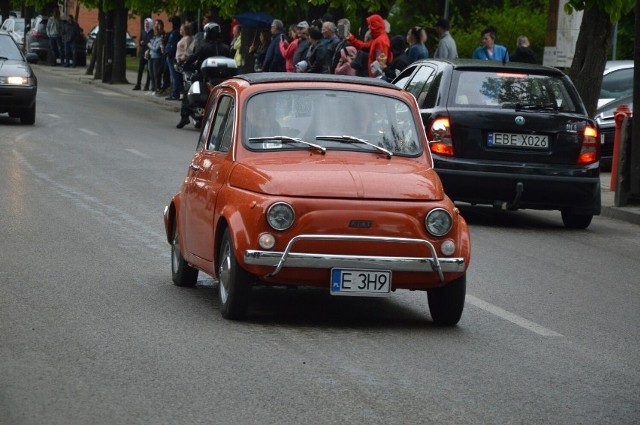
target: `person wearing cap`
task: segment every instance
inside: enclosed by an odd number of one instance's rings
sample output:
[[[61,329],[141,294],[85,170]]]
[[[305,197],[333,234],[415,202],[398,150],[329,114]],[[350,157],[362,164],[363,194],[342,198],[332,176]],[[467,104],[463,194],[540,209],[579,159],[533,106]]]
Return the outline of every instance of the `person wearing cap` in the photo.
[[[443,58],[454,59],[458,58],[457,47],[455,41],[451,35],[449,31],[449,24],[448,19],[442,18],[437,21],[435,29],[440,38],[437,49],[434,54],[434,58]]]
[[[308,24],[304,21],[295,26],[290,27],[290,35],[291,41],[285,39],[281,39],[279,47],[281,53],[285,59],[285,64],[286,72],[295,72],[295,65],[294,56],[301,38],[301,33],[305,32],[308,28]]]
[[[293,56],[293,62],[294,66],[305,60],[306,58],[309,46],[309,38],[308,40],[309,30],[310,26],[307,21],[302,21],[297,24],[298,32],[298,41],[295,52]]]

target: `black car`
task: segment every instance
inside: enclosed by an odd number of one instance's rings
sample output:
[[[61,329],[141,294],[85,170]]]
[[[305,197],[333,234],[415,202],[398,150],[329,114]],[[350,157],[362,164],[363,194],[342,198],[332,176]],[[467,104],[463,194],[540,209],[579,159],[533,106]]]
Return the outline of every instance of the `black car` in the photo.
[[[394,80],[394,84],[412,93],[418,101],[434,160],[434,165],[440,176],[447,194],[454,200],[474,204],[489,204],[502,209],[521,209],[560,210],[565,227],[585,229],[601,210],[599,168],[600,143],[596,123],[590,119],[578,93],[568,77],[558,69],[536,65],[469,60],[423,60],[411,64]]]
[[[52,63],[53,58],[49,56],[50,50],[50,43],[46,31],[46,26],[49,18],[45,16],[38,16],[32,20],[33,23],[30,31],[28,31],[25,40],[25,51],[37,54],[40,60],[48,63]],[[86,66],[86,38],[82,32],[75,45],[77,66]]]
[[[28,63],[37,63],[38,57],[35,53],[30,53],[25,56],[9,34],[0,32],[0,113],[8,113],[11,118],[20,118],[22,124],[35,124],[37,84],[37,79]]]
[[[601,144],[601,158],[600,162],[602,170],[607,171],[611,170],[615,135],[615,122],[614,115],[617,109],[621,105],[626,105],[632,113],[633,111],[633,95],[631,94],[608,103],[602,106],[596,110],[595,119],[599,127]]]

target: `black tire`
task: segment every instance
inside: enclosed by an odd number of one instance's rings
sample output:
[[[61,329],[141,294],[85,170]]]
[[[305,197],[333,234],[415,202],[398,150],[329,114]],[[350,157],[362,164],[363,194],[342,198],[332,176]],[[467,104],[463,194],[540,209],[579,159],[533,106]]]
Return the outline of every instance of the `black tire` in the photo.
[[[172,280],[176,286],[185,287],[193,287],[197,284],[198,270],[190,266],[184,259],[181,253],[176,222],[174,219],[173,230],[173,234],[171,248]]]
[[[244,270],[237,264],[233,243],[230,237],[229,229],[226,229],[221,242],[218,259],[218,271],[219,287],[220,307],[221,315],[226,319],[235,320],[242,319],[246,314],[248,307],[251,288],[251,275]]]
[[[463,312],[466,292],[466,274],[461,277],[453,281],[442,287],[428,290],[428,304],[433,321],[438,325],[443,326],[455,326],[459,321]]]
[[[563,222],[566,228],[571,229],[578,229],[582,230],[587,228],[590,224],[594,215],[585,215],[577,214],[567,211],[562,211],[561,213]]]
[[[28,125],[32,125],[35,123],[36,113],[36,104],[34,103],[32,107],[28,109],[21,111],[20,116],[20,120],[22,124]]]

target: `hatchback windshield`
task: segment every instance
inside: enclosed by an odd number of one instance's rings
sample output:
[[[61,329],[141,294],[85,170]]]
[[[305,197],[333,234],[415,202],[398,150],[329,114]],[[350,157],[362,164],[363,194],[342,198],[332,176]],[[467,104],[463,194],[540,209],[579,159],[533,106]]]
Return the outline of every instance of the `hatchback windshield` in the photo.
[[[454,99],[449,103],[456,106],[508,108],[574,112],[579,112],[577,104],[574,100],[575,95],[563,78],[555,76],[499,72],[477,72],[466,71],[457,73],[457,86]]]
[[[245,144],[251,150],[310,149],[332,150],[337,149],[390,153],[394,155],[418,155],[422,153],[422,147],[418,136],[416,124],[409,105],[396,98],[360,92],[329,90],[292,90],[262,93],[249,98],[245,109],[244,126]]]

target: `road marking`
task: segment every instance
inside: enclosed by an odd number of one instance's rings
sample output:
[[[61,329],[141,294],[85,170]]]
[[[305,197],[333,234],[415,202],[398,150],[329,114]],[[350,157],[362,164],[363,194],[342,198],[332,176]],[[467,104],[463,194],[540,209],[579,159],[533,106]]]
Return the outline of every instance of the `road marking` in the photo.
[[[55,114],[53,114],[47,113],[49,114],[45,114],[52,118],[56,119],[60,119],[60,116]]]
[[[57,91],[63,94],[71,94],[75,92],[73,90],[58,88],[54,87],[53,90]]]
[[[94,136],[98,136],[100,135],[90,130],[83,128],[78,128],[78,130],[85,133],[86,134]]]
[[[119,93],[111,91],[96,90],[96,93],[106,96],[119,97],[127,97],[126,95]]]
[[[139,151],[135,149],[124,149],[127,151],[133,154],[141,157],[145,159],[151,159],[151,156],[150,156]]]
[[[473,296],[466,294],[466,302],[508,321],[543,336],[563,337],[563,335],[554,331],[537,324],[517,315]]]

